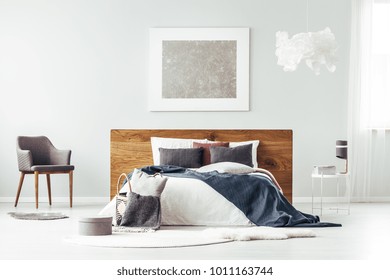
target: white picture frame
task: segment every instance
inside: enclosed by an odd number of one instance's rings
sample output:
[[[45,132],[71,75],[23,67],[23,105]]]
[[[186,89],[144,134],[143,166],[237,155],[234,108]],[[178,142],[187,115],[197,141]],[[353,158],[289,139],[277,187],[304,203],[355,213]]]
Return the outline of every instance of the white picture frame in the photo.
[[[250,32],[249,28],[150,28],[149,33],[149,91],[148,106],[150,111],[249,111],[249,40]]]

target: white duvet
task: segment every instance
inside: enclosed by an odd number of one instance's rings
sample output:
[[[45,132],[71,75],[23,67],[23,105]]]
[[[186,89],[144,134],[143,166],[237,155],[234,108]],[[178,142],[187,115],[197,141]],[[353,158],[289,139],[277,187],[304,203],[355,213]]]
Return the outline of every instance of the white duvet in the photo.
[[[170,177],[161,196],[161,203],[162,225],[226,225],[250,225],[252,224],[241,211],[225,198],[202,181],[194,179]],[[100,211],[99,215],[110,216],[115,217],[115,199],[114,199]]]
[[[186,178],[169,177],[164,190],[161,195],[161,201],[162,225],[193,225],[216,226],[227,226],[229,225],[244,226],[254,225],[240,210],[224,197],[201,180]],[[102,215],[115,217],[115,199],[114,199],[100,211],[99,215]],[[261,173],[252,173],[253,176],[268,176]],[[126,191],[125,187],[121,192]]]

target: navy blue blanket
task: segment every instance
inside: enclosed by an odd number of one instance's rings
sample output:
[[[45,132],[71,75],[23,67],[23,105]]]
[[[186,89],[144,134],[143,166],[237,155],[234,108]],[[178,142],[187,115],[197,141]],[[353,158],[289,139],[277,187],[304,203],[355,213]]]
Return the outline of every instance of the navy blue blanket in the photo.
[[[141,169],[148,174],[161,173],[167,176],[199,179],[207,184],[227,199],[243,212],[249,220],[258,226],[285,227],[318,227],[341,226],[340,224],[328,223],[321,222],[318,216],[303,213],[294,208],[275,186],[272,181],[265,177],[249,175],[239,174],[219,173],[215,171],[203,173],[196,172],[185,168],[173,166],[148,166]]]

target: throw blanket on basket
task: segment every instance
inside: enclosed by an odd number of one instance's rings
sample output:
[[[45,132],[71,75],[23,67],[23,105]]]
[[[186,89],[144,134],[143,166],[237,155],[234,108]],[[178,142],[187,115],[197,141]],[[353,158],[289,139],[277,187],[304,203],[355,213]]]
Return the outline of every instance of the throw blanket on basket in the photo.
[[[153,174],[158,172],[167,176],[198,179],[204,182],[223,196],[244,213],[249,220],[258,226],[283,227],[329,227],[342,226],[339,224],[320,222],[319,216],[316,216],[300,212],[293,206],[289,202],[277,188],[271,180],[265,177],[242,174],[219,173],[216,171],[201,173],[180,167],[172,166],[148,166],[141,169],[146,173]]]

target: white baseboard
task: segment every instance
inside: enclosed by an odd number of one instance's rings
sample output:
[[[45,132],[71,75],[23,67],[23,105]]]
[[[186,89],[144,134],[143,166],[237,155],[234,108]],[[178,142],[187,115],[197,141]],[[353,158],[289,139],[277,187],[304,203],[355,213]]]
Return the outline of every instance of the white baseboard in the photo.
[[[354,197],[352,197],[351,200],[352,203],[375,203],[390,202],[390,197],[370,197],[369,199],[365,199]],[[293,197],[293,203],[311,203],[312,201],[312,197]],[[336,203],[337,201],[337,197],[324,197],[323,200],[324,203]],[[321,199],[319,197],[315,197],[315,202],[317,202]],[[343,201],[343,198],[339,198],[340,201]]]
[[[293,197],[293,203],[312,203],[312,197]],[[335,197],[323,197],[323,202],[326,203],[335,203],[337,202],[337,198]],[[315,203],[321,202],[320,201],[320,197],[315,197]],[[341,199],[340,200],[341,202]]]
[[[390,197],[371,197],[368,199],[361,198],[355,197],[354,196],[351,200],[351,202],[362,203],[366,202],[368,203],[372,202],[373,203],[390,202]]]
[[[110,198],[106,197],[73,197],[73,203],[108,203]],[[52,197],[52,202],[55,203],[69,203],[69,197]],[[20,197],[19,202],[20,203],[35,203],[35,197]],[[0,197],[0,203],[14,203],[15,201],[15,197]],[[46,197],[39,197],[38,199],[40,203],[48,203],[48,198]]]

